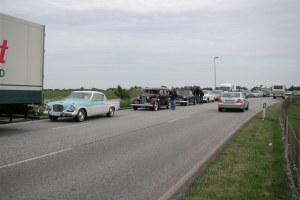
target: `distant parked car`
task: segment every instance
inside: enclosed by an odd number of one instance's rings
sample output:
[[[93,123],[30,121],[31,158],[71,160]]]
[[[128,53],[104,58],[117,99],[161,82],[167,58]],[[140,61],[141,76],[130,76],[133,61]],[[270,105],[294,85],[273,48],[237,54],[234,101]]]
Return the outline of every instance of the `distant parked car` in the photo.
[[[109,117],[113,116],[115,111],[120,109],[120,99],[112,100],[107,100],[106,96],[102,93],[97,91],[73,91],[66,100],[50,102],[47,104],[46,111],[49,117],[52,121],[56,121],[58,118],[65,117],[71,117],[80,122],[84,121],[86,117],[98,115],[105,114]]]
[[[203,101],[207,103],[212,102],[214,102],[215,101],[215,97],[212,92],[213,91],[207,90],[203,90],[204,96],[203,97]]]
[[[264,93],[261,91],[258,92],[258,97],[261,98],[264,96]]]
[[[252,92],[252,97],[257,98],[258,98],[258,92]]]
[[[215,97],[216,102],[219,98],[220,98],[223,93],[223,91],[221,90],[213,90],[212,92]]]
[[[288,96],[292,95],[293,94],[292,91],[286,91],[285,95]]]
[[[254,91],[252,94],[252,95],[254,98],[258,98],[263,97],[263,92],[261,91]]]
[[[171,102],[168,88],[164,87],[155,88],[151,87],[147,87],[147,89],[146,87],[143,94],[142,94],[138,97],[132,100],[132,103],[131,105],[135,111],[136,110],[139,108],[150,108],[155,111],[156,111],[162,107],[165,106],[168,110],[171,106],[170,102]]]
[[[219,112],[221,112],[225,109],[237,109],[242,111],[243,112],[249,109],[249,102],[247,98],[243,92],[225,92],[218,101],[218,108]]]
[[[295,90],[291,93],[296,96],[300,95],[300,91]]]
[[[178,96],[176,102],[177,103],[179,104],[189,106],[187,105],[191,104],[195,105],[196,103],[196,99],[195,95],[193,95],[192,91],[185,89],[181,89],[183,90],[178,90],[176,91]]]
[[[245,90],[244,93],[246,97],[251,98],[253,97],[253,95],[251,91],[247,90]]]

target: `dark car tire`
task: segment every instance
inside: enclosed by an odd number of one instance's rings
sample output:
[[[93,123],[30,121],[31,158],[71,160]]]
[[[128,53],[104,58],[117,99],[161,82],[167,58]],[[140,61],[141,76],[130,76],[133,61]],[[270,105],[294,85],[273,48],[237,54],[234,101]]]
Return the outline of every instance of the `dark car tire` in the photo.
[[[247,110],[249,110],[249,103],[246,109]]]
[[[245,105],[241,110],[241,112],[244,112],[245,110]]]
[[[137,106],[133,106],[133,110],[137,110],[139,108]]]
[[[115,108],[114,107],[110,107],[110,108],[107,114],[107,117],[113,117],[114,116]]]
[[[84,109],[80,109],[78,112],[77,117],[76,115],[75,120],[79,122],[83,122],[84,121],[86,117],[86,113],[85,113]]]
[[[49,114],[49,119],[52,121],[57,121],[58,117],[56,116],[50,116]]]
[[[218,108],[218,111],[221,112],[224,110],[222,108]]]
[[[157,101],[155,101],[153,105],[153,110],[156,111],[159,109],[159,105]]]

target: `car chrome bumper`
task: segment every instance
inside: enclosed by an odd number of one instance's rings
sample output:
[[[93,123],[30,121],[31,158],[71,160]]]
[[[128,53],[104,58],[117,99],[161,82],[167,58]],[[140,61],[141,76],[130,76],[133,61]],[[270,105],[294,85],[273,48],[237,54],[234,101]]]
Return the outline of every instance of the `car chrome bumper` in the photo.
[[[62,117],[75,117],[77,114],[78,113],[74,111],[72,112],[68,111],[64,111],[60,112],[49,111],[48,114],[49,116]]]
[[[179,100],[181,101],[177,100],[176,103],[188,103],[188,101],[186,100]]]
[[[227,109],[243,109],[244,105],[242,104],[218,104],[218,108]]]
[[[153,107],[153,104],[149,103],[145,103],[143,104],[131,104],[131,106],[136,107]]]

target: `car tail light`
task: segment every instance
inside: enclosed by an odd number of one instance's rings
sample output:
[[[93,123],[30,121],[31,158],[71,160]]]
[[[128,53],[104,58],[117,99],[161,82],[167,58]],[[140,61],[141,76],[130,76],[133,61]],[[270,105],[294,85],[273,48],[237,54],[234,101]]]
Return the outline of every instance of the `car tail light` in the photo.
[[[242,103],[244,102],[240,99],[237,99],[236,103]]]
[[[223,103],[222,99],[220,97],[218,100],[218,103]]]

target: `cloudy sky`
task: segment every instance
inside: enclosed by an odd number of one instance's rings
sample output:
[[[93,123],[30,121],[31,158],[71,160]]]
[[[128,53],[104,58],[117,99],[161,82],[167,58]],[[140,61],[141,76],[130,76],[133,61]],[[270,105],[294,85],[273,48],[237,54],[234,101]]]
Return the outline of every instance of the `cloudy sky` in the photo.
[[[106,88],[115,87],[119,84],[126,88],[133,86],[175,86],[198,85],[205,87],[214,87],[214,57],[219,57],[216,61],[217,83],[234,83],[250,88],[257,85],[271,85],[275,83],[284,83],[287,87],[300,85],[300,0],[294,0],[84,0],[0,0],[0,12],[9,15],[42,24],[46,26],[45,80],[45,88]]]

